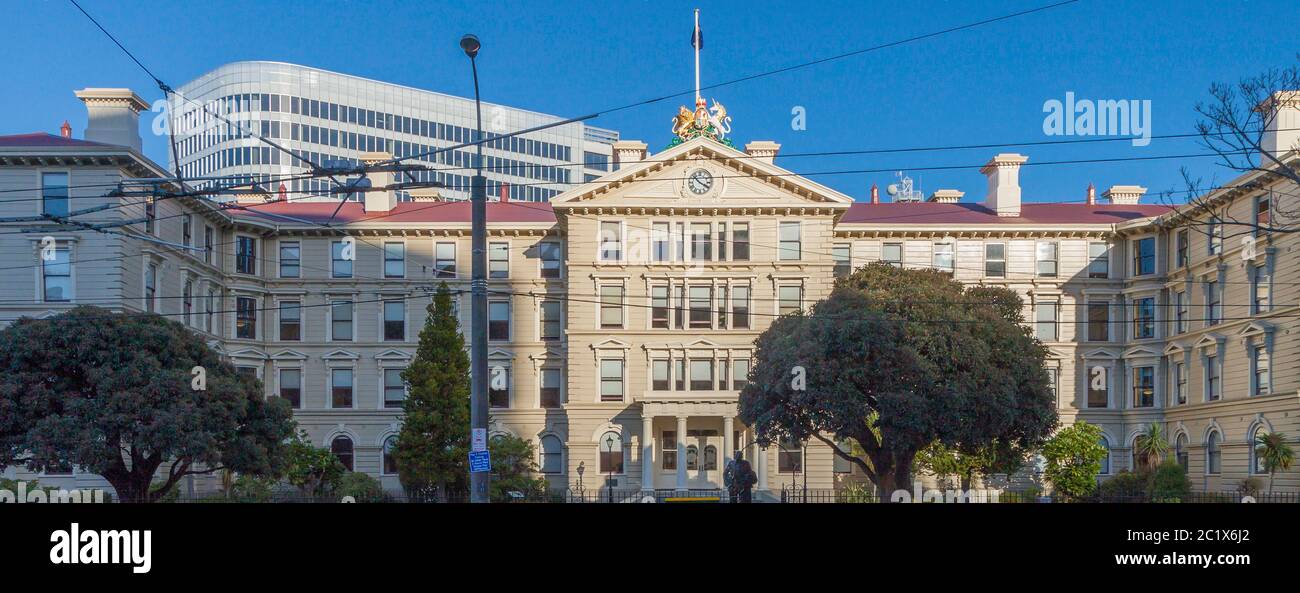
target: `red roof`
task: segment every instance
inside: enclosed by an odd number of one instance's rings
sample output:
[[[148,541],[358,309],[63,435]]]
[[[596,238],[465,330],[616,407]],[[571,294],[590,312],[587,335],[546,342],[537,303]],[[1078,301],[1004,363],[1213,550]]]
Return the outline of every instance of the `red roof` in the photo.
[[[372,221],[376,223],[428,223],[467,224],[471,222],[471,204],[467,201],[433,202],[400,202],[389,212],[365,212],[362,202],[350,201],[344,203],[332,221],[336,223],[358,223]],[[281,224],[294,224],[292,220],[283,217],[291,217],[315,224],[326,223],[339,205],[337,202],[279,202],[264,204],[248,204],[245,209],[230,208],[229,212],[237,217]],[[512,223],[554,223],[556,219],[550,202],[490,202],[486,205],[488,224]]]
[[[41,132],[34,133],[0,136],[0,147],[110,147],[114,145],[59,136]]]
[[[1020,216],[999,216],[992,210],[979,203],[969,202],[947,203],[924,202],[914,203],[900,203],[892,202],[875,204],[858,202],[852,205],[839,222],[845,224],[863,223],[924,225],[931,224],[1114,224],[1136,219],[1161,215],[1171,210],[1171,206],[1148,204],[1123,205],[1119,204],[1053,203],[1022,203]]]

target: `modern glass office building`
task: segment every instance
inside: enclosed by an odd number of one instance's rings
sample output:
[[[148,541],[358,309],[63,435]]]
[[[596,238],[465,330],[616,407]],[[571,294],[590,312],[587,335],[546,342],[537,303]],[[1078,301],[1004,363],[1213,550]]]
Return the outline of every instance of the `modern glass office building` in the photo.
[[[328,200],[329,179],[285,179],[307,171],[308,165],[259,141],[250,131],[268,138],[315,164],[341,160],[356,163],[365,152],[387,152],[399,157],[419,155],[473,140],[476,119],[474,100],[287,63],[249,61],[226,64],[180,87],[173,107],[178,159],[185,177],[240,176],[264,182],[268,191],[277,192],[282,184],[293,200]],[[611,168],[612,144],[618,140],[618,133],[577,123],[504,139],[496,136],[565,119],[560,117],[487,103],[482,106],[485,135],[495,139],[484,146],[484,165],[491,199],[506,193],[514,200],[545,201],[578,183],[600,176]],[[447,185],[440,193],[448,199],[468,199],[474,148],[468,147],[411,160],[437,169],[413,174],[421,181],[436,181]],[[238,125],[230,125],[208,112],[216,112]]]

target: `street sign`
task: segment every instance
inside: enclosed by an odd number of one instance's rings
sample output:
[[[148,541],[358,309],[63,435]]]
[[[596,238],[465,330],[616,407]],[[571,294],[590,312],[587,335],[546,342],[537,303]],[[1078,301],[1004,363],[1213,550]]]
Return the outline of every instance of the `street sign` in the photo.
[[[471,451],[478,452],[487,451],[487,430],[484,428],[472,428],[472,436]]]
[[[469,453],[470,470],[472,473],[479,472],[490,472],[490,453],[487,451],[473,451]]]

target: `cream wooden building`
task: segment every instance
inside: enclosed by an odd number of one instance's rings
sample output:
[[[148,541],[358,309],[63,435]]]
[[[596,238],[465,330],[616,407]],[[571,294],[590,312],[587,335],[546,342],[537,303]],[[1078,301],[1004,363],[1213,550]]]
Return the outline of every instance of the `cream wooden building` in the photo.
[[[850,469],[820,443],[785,443],[761,450],[737,416],[738,392],[747,379],[754,338],[777,317],[826,297],[836,276],[873,260],[949,270],[961,281],[1009,286],[1025,297],[1026,317],[1049,347],[1062,422],[1085,419],[1103,426],[1109,448],[1108,475],[1130,466],[1132,439],[1147,422],[1162,422],[1199,488],[1228,491],[1256,472],[1250,440],[1260,430],[1300,434],[1297,249],[1295,233],[1262,234],[1248,247],[1235,238],[1212,241],[1168,207],[1140,203],[1144,188],[1123,185],[1072,203],[1023,201],[1018,172],[1027,156],[997,154],[984,169],[990,189],[981,201],[963,200],[961,192],[942,189],[921,203],[879,203],[874,194],[859,201],[775,165],[779,145],[753,141],[741,149],[699,133],[652,155],[640,141],[615,144],[615,170],[562,193],[549,203],[500,201],[489,204],[489,352],[498,387],[491,392],[491,433],[517,435],[536,444],[539,467],[555,489],[719,489],[725,461],[739,450],[754,462],[763,494],[791,487],[832,488]],[[41,235],[0,232],[4,267],[22,281],[0,285],[0,320],[51,315],[83,302],[128,312],[156,311],[187,324],[273,393],[295,402],[295,418],[314,441],[395,490],[400,487],[386,452],[400,426],[403,389],[398,374],[414,353],[432,291],[441,281],[457,292],[462,327],[468,327],[469,205],[415,192],[410,202],[376,191],[355,202],[249,202],[234,210],[184,198],[145,203],[104,194],[118,180],[167,174],[139,153],[138,114],[144,103],[127,90],[89,89],[78,93],[93,109],[85,140],[39,134],[0,137],[0,219],[111,205],[76,219],[88,222],[148,221],[121,226],[113,236],[83,230],[53,233],[58,258],[40,259]],[[1214,194],[1239,220],[1256,219],[1264,189],[1226,189]],[[102,485],[97,476],[77,473],[39,478],[50,485]],[[1300,490],[1294,469],[1276,478],[1276,490]],[[8,232],[32,223],[2,223]],[[1278,153],[1295,164],[1297,152]],[[1227,186],[1247,186],[1250,175]]]

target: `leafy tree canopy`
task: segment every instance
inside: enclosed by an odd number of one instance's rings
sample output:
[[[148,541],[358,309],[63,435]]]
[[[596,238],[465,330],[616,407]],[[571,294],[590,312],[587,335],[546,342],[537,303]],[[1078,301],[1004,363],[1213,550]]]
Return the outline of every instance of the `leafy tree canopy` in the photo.
[[[1101,462],[1108,453],[1105,447],[1101,444],[1102,432],[1098,426],[1080,420],[1073,424],[1060,430],[1044,445],[1042,453],[1046,463],[1043,476],[1060,492],[1069,496],[1080,497],[1092,494],[1097,486],[1097,477],[1101,470]]]
[[[71,464],[105,477],[122,500],[153,501],[165,494],[184,476],[225,470],[258,475],[275,474],[283,463],[283,442],[294,434],[289,405],[277,397],[265,398],[258,380],[241,375],[186,326],[157,315],[119,314],[98,307],[81,306],[50,319],[20,319],[0,332],[0,466],[22,463],[36,471],[64,468]],[[193,389],[193,368],[203,367],[206,389]],[[167,463],[157,488],[150,488],[154,476]]]
[[[916,452],[935,442],[967,453],[998,443],[1027,450],[1039,444],[1056,426],[1055,400],[1044,368],[1046,350],[1021,323],[1021,301],[1015,293],[1002,288],[966,287],[940,271],[898,268],[874,262],[839,280],[829,298],[814,305],[809,312],[780,317],[756,341],[755,366],[740,399],[740,417],[755,429],[763,445],[783,436],[799,440],[816,438],[835,448],[835,453],[859,465],[877,487],[882,499],[909,482]],[[830,436],[857,441],[866,455],[866,460],[841,449]]]

